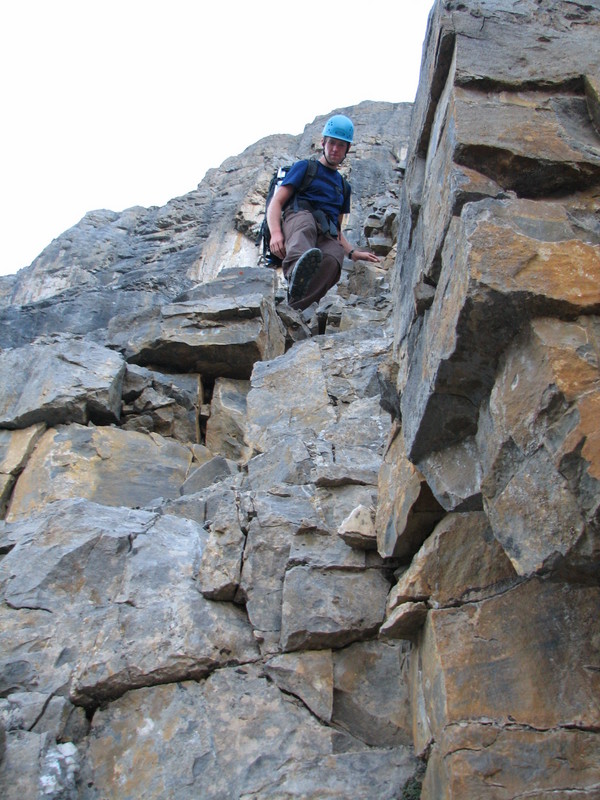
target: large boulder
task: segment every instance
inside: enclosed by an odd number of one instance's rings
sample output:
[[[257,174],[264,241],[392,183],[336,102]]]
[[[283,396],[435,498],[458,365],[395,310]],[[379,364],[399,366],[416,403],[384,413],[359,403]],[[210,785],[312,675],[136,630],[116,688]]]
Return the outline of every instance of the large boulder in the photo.
[[[587,241],[565,209],[541,201],[515,200],[485,200],[466,205],[459,218],[454,218],[447,235],[442,255],[442,269],[432,306],[424,315],[418,343],[411,355],[402,392],[401,406],[404,436],[409,457],[418,463],[428,452],[450,446],[476,433],[480,403],[489,396],[500,357],[508,342],[529,318],[545,314],[575,318],[583,312],[591,313],[600,307],[600,244]]]
[[[518,780],[522,782],[527,770],[540,768],[542,777],[547,775],[555,752],[568,751],[574,744],[573,731],[591,731],[588,722],[598,716],[598,673],[587,666],[598,658],[594,609],[599,601],[597,587],[560,584],[535,579],[482,602],[429,612],[419,649],[419,670],[414,670],[415,697],[422,696],[416,745],[419,750],[434,745],[426,782],[429,798],[442,791],[451,797],[460,797],[460,786],[470,791],[464,797],[484,797],[489,774],[476,754],[485,749],[487,763],[496,763],[495,772],[510,772],[506,762],[521,763],[524,740],[528,740],[527,768]],[[570,785],[585,794],[598,757],[590,741],[582,741],[582,751]],[[511,796],[504,783],[513,779],[506,776],[492,796],[502,798]],[[559,790],[566,778],[560,774],[552,777],[552,785]],[[462,756],[452,749],[460,742],[470,742]],[[535,778],[537,790],[542,790],[546,777]],[[542,731],[549,732],[548,740],[538,734]]]
[[[80,499],[54,502],[38,515],[10,526],[14,546],[0,564],[0,588],[3,600],[1,629],[4,691],[33,690],[53,695],[60,687],[76,705],[95,707],[100,700],[117,697],[135,687],[198,678],[231,661],[246,662],[256,657],[256,646],[245,615],[235,606],[207,601],[198,593],[194,578],[208,536],[202,527],[192,520],[140,510],[112,508]],[[41,645],[50,634],[51,644]]]
[[[119,421],[121,409],[121,390],[126,365],[121,356],[113,351],[81,338],[61,336],[52,341],[41,341],[24,347],[0,351],[0,384],[4,387],[0,397],[0,427],[9,429],[24,428],[42,422],[49,426],[73,422],[84,424],[91,420],[99,425]]]
[[[38,513],[49,503],[59,499],[84,497],[95,502],[110,506],[141,507],[160,497],[171,498],[177,497],[193,463],[193,451],[190,447],[154,434],[150,435],[108,427],[67,425],[48,429],[40,439],[15,485],[6,518],[11,521]]]

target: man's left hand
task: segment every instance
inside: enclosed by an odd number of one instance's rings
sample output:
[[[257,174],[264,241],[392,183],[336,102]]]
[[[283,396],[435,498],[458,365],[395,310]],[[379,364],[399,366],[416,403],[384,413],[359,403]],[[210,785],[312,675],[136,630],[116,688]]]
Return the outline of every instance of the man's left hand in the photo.
[[[360,260],[372,262],[379,262],[381,259],[374,254],[368,251],[355,249],[352,254],[352,261],[356,261]]]

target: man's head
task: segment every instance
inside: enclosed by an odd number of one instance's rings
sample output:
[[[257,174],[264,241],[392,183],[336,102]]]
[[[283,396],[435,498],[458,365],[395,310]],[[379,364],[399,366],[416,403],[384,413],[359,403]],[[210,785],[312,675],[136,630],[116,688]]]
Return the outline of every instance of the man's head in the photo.
[[[327,163],[334,167],[334,161],[329,158],[325,150],[326,144],[333,145],[340,145],[345,142],[345,151],[342,158],[339,161],[335,160],[337,164],[341,163],[349,150],[353,140],[354,130],[354,126],[351,120],[347,117],[343,115],[333,115],[326,123],[322,133],[322,140],[323,154]]]

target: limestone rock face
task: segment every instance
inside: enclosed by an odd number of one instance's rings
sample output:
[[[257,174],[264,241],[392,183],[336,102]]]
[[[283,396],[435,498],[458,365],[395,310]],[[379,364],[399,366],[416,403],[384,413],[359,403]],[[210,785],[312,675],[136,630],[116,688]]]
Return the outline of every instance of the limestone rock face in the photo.
[[[486,471],[485,494],[489,517],[495,533],[519,573],[525,574],[541,570],[551,563],[564,560],[564,567],[589,569],[595,561],[594,546],[588,535],[595,525],[600,497],[598,467],[598,411],[600,407],[596,337],[599,329],[597,317],[583,317],[572,323],[547,318],[536,320],[525,337],[507,351],[506,359],[490,398],[490,421],[489,451],[497,460],[511,446],[518,466],[514,475],[506,484],[496,479],[496,470],[491,463]],[[545,524],[542,532],[532,518],[532,508],[545,508]]]
[[[420,797],[429,799],[569,795],[592,797],[598,790],[597,745],[585,720],[597,715],[594,683],[597,631],[590,615],[600,573],[598,508],[597,395],[600,377],[596,342],[600,301],[599,157],[597,90],[600,56],[590,41],[600,35],[600,5],[489,1],[478,3],[437,2],[431,12],[400,205],[396,266],[391,277],[394,306],[394,352],[397,401],[386,384],[386,406],[397,416],[400,442],[392,442],[380,474],[378,537],[382,544],[408,542],[412,562],[396,572],[397,582],[389,594],[381,636],[412,640],[410,675],[414,746],[428,761]],[[416,474],[447,514],[427,535],[410,540],[409,487]],[[571,767],[566,773],[553,764],[564,757]],[[582,758],[570,759],[575,746]]]
[[[259,797],[307,796],[394,798],[422,772],[412,746],[408,644],[379,638],[395,564],[377,553],[374,520],[380,469],[392,422],[380,404],[378,372],[392,345],[387,279],[393,256],[369,272],[347,273],[310,318],[281,306],[286,291],[278,272],[258,266],[255,242],[271,171],[278,165],[315,152],[325,118],[318,118],[301,137],[272,137],[211,172],[198,190],[159,209],[93,213],[57,240],[13,282],[3,315],[0,363],[5,372],[0,458],[3,520],[0,524],[0,699],[0,715],[6,735],[5,756],[0,766],[0,794],[35,796],[42,783],[54,797]],[[347,234],[387,257],[393,250],[402,159],[407,150],[411,105],[366,102],[352,111],[360,141],[348,166],[355,193]],[[348,542],[338,532],[362,507],[372,523],[368,542],[354,529]],[[19,771],[23,758],[34,767]]]
[[[7,609],[3,631],[4,674],[12,673],[23,691],[35,686],[51,695],[64,680],[70,701],[83,706],[95,705],[101,697],[118,697],[132,687],[165,682],[179,677],[207,674],[218,664],[252,659],[257,648],[243,613],[232,606],[203,602],[194,585],[194,572],[206,539],[206,532],[194,521],[123,508],[110,508],[80,500],[57,501],[31,522],[14,525],[15,546],[2,562],[1,582]],[[43,610],[57,628],[52,647],[58,658],[55,664],[28,651],[27,632],[11,625],[20,619],[19,609]],[[81,576],[74,585],[74,575]]]
[[[528,317],[555,313],[574,318],[582,311],[597,312],[600,307],[600,257],[595,233],[589,241],[581,241],[565,210],[540,201],[502,200],[484,200],[465,205],[460,217],[453,220],[442,251],[442,267],[433,303],[424,316],[419,346],[411,360],[402,394],[403,428],[409,456],[417,461],[429,451],[451,445],[476,432],[479,404],[490,392],[495,367],[507,341]],[[486,337],[477,337],[480,322],[485,324]]]
[[[393,609],[401,603],[426,600],[437,606],[447,606],[495,593],[515,582],[516,575],[500,544],[493,536],[486,515],[482,512],[448,514],[436,527],[415,556],[388,596],[388,609]]]
[[[93,212],[52,242],[30,267],[0,284],[0,796],[8,798],[152,798],[402,800],[512,800],[518,796],[596,798],[600,790],[598,753],[600,529],[600,225],[600,4],[526,0],[437,0],[431,10],[415,104],[366,102],[345,110],[355,121],[356,141],[343,168],[354,189],[346,236],[382,256],[378,264],[344,264],[340,282],[316,306],[300,314],[287,307],[283,276],[261,265],[255,244],[270,176],[279,165],[317,155],[325,116],[315,118],[299,136],[270,136],[210,171],[196,190],[159,208]]]
[[[202,387],[200,376],[192,373],[186,374],[166,374],[128,363],[124,377],[121,401],[120,425],[123,429],[147,433],[155,433],[184,442],[199,442],[199,422],[197,409],[202,406]]]
[[[505,719],[518,724],[547,729],[569,726],[570,721],[583,728],[587,727],[586,721],[598,715],[596,677],[584,665],[597,658],[597,648],[592,631],[595,626],[591,609],[597,601],[597,587],[570,587],[539,582],[535,579],[500,596],[491,598],[476,606],[430,611],[423,640],[422,659],[425,697],[433,736],[437,738],[440,729],[471,714],[475,719],[490,718],[500,722],[499,703]],[[520,619],[524,602],[538,611],[526,619]],[[565,696],[562,688],[568,675],[569,693]],[[438,667],[442,670],[445,687],[441,687]],[[544,680],[531,680],[536,674],[545,676]],[[487,686],[487,691],[478,691],[478,686]],[[465,674],[471,675],[469,681],[462,680]],[[435,687],[429,696],[428,687]],[[555,702],[560,693],[561,703]]]
[[[358,742],[348,753],[343,745],[344,735],[320,724],[299,704],[292,702],[253,665],[238,669],[220,670],[201,683],[181,683],[134,691],[96,715],[88,738],[83,781],[83,797],[92,798],[114,786],[114,770],[122,774],[120,796],[126,798],[180,796],[211,798],[254,796],[286,797],[298,793],[307,797],[316,797],[325,790],[330,797],[344,798],[350,782],[358,796],[367,797],[375,784],[380,797],[392,799],[396,788],[406,783],[412,769],[405,748],[361,748]],[[126,768],[137,763],[141,757],[157,764],[150,784],[141,771]],[[156,731],[171,730],[167,747]],[[140,714],[147,722],[145,727],[136,730],[135,720]]]

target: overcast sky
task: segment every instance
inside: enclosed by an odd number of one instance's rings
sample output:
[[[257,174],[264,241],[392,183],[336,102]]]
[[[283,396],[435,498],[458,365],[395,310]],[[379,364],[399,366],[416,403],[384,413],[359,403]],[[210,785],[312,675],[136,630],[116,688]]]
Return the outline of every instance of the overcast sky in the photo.
[[[266,135],[280,133],[298,134],[318,115],[365,100],[414,101],[427,19],[433,0],[380,0],[373,4],[351,0],[332,2],[270,0],[206,2],[191,0],[12,0],[0,9],[1,122],[0,127],[1,232],[0,274],[11,274],[30,263],[51,241],[93,209],[104,208],[119,211],[134,205],[160,205],[195,188],[207,171]]]

